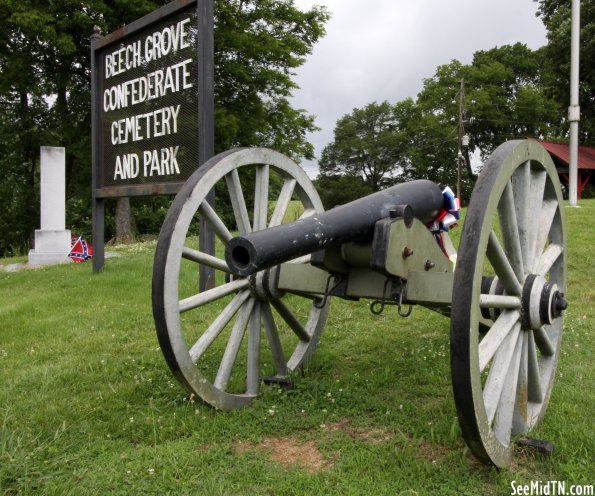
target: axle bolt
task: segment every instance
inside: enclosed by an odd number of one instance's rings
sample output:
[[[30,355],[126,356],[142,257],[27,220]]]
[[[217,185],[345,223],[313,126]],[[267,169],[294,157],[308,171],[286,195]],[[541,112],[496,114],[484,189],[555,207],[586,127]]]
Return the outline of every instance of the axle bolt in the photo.
[[[562,312],[568,308],[568,302],[564,297],[564,293],[556,292],[553,299],[552,304],[552,314],[556,317],[561,316]]]
[[[413,250],[407,247],[406,246],[403,250],[402,255],[404,259],[405,259],[413,255]]]

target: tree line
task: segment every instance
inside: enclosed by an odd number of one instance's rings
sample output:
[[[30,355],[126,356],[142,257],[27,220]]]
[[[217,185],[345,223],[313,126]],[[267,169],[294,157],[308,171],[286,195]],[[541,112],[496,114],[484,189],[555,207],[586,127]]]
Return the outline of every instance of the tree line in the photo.
[[[170,0],[129,0],[125,2],[108,0],[0,0],[0,257],[27,251],[33,231],[39,227],[39,146],[64,146],[66,150],[67,227],[80,234],[91,235],[91,217],[90,37],[97,25],[105,35],[172,1]],[[293,0],[215,0],[215,56],[216,152],[239,146],[268,146],[295,158],[313,158],[313,147],[306,139],[306,133],[315,129],[314,117],[302,110],[293,108],[289,99],[296,86],[292,78],[294,70],[300,66],[322,35],[329,14],[322,6],[302,11],[295,6]],[[132,203],[138,232],[157,232],[171,198],[133,198]],[[106,217],[106,233],[108,237],[115,235],[115,202],[109,202]]]
[[[320,162],[320,174],[316,182],[327,209],[398,182],[422,178],[431,179],[454,190],[457,183],[457,165],[459,145],[459,126],[461,122],[469,143],[462,147],[463,161],[461,197],[468,201],[478,171],[473,166],[485,159],[499,145],[506,140],[530,137],[563,142],[568,140],[571,0],[540,0],[537,14],[546,26],[548,41],[546,46],[533,51],[521,43],[475,52],[471,64],[463,64],[456,60],[438,67],[434,75],[424,80],[422,89],[415,99],[409,98],[396,103],[373,102],[362,108],[357,108],[337,121],[332,142],[324,148]],[[580,94],[581,116],[579,143],[586,145],[595,145],[595,65],[595,3],[583,2],[581,13],[581,79]]]
[[[538,0],[538,13],[548,29],[548,45],[534,51],[520,44],[475,53],[472,64],[464,65],[457,61],[439,67],[416,98],[395,103],[375,102],[338,120],[333,142],[326,147],[320,159],[319,188],[327,207],[398,182],[423,176],[444,184],[455,185],[457,146],[457,121],[461,84],[464,80],[465,110],[464,125],[471,142],[465,150],[464,195],[468,195],[475,178],[470,155],[475,149],[486,155],[505,139],[529,136],[566,139],[570,42],[570,0]],[[67,227],[80,234],[91,235],[90,37],[97,25],[105,35],[165,4],[170,0],[51,0],[0,0],[0,257],[26,252],[39,221],[39,146],[44,145],[66,147]],[[237,146],[268,146],[298,159],[313,159],[313,148],[305,136],[316,128],[313,116],[291,106],[290,97],[296,86],[291,77],[323,35],[329,12],[320,6],[302,12],[291,0],[215,0],[215,47],[216,153]],[[583,1],[581,40],[581,144],[593,144],[595,129],[594,111],[595,101],[595,3]],[[139,233],[157,232],[169,203],[169,197],[131,200]],[[106,224],[108,237],[115,234],[115,202],[108,202]]]

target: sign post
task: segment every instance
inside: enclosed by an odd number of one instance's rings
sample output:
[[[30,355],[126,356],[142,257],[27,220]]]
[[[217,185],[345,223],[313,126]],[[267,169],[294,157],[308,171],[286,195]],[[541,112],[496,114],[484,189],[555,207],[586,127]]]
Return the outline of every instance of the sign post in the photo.
[[[199,148],[199,163],[203,164],[214,155],[214,25],[214,0],[202,0],[199,4],[199,12],[200,32],[204,34],[199,45],[198,56],[200,67],[199,73],[203,75],[199,80],[199,122],[199,132],[198,136]],[[215,254],[215,236],[213,231],[202,216],[199,225],[199,249],[206,253]],[[199,270],[199,289],[201,292],[215,287],[215,273],[214,269],[201,264]],[[207,198],[207,202],[214,207],[215,197],[215,192],[211,191]]]
[[[213,41],[212,0],[177,0],[103,37],[96,31],[91,40],[92,54],[93,209],[94,271],[100,271],[104,264],[104,202],[106,198],[175,194],[196,168],[212,155],[214,147],[213,74]],[[205,14],[210,14],[211,20],[203,19]]]

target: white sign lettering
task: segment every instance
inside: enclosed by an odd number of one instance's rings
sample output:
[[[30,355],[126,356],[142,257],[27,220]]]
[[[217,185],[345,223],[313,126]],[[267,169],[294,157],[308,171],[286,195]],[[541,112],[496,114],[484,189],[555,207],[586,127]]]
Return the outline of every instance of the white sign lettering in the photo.
[[[188,51],[176,55],[179,51],[191,48],[197,32],[192,30],[191,16],[187,16],[178,21],[172,20],[168,24],[125,44],[104,55],[104,82],[102,109],[106,117],[111,112],[116,112],[113,117],[105,122],[105,143],[115,147],[126,145],[109,157],[113,165],[113,178],[115,182],[139,178],[153,178],[180,174],[179,155],[192,160],[185,147],[180,154],[180,145],[170,144],[161,140],[149,145],[151,149],[143,149],[143,142],[181,133],[176,139],[188,141],[186,133],[193,131],[180,129],[179,116],[183,115],[183,122],[188,123],[188,117],[196,112],[195,108],[188,110],[185,99],[171,98],[176,94],[194,87],[194,60]],[[135,115],[127,115],[123,110],[139,105]],[[195,100],[190,99],[189,104],[196,106]],[[129,76],[124,74],[134,70]],[[163,59],[163,64],[156,63]],[[158,101],[165,97],[163,103]]]
[[[190,65],[193,59],[188,59],[181,62],[152,72],[148,74],[119,84],[104,90],[103,107],[105,112],[121,109],[134,105],[155,99],[193,87],[190,70]]]
[[[143,171],[145,177],[151,177],[155,175],[160,176],[174,174],[180,174],[179,166],[177,160],[177,154],[179,150],[179,146],[163,148],[159,150],[143,151]]]
[[[159,59],[177,51],[189,47],[188,36],[186,28],[191,19],[187,18],[178,22],[174,25],[168,26],[147,36],[143,44],[140,40],[122,47],[105,56],[105,79],[109,78],[141,66],[143,62],[148,62]],[[144,53],[141,51],[144,46]]]
[[[111,127],[111,141],[112,145],[116,145],[139,141],[156,137],[164,136],[177,133],[178,129],[178,125],[177,120],[181,105],[177,105],[158,109],[152,112],[128,117],[112,122]]]

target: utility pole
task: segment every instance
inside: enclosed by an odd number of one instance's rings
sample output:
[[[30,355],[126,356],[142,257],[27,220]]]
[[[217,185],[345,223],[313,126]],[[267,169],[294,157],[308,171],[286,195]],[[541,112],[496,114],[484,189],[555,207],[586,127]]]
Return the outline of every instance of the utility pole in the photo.
[[[459,100],[459,109],[458,132],[458,143],[457,166],[457,190],[456,194],[461,202],[462,182],[462,175],[463,147],[464,125],[463,119],[464,115],[464,99],[465,83],[464,79],[460,79]]]
[[[580,0],[572,0],[571,48],[571,63],[570,86],[570,105],[568,111],[568,118],[570,125],[570,147],[569,152],[570,156],[569,173],[569,204],[572,208],[577,206],[577,185],[578,153],[578,136],[580,115],[579,96],[579,48],[580,26]]]

